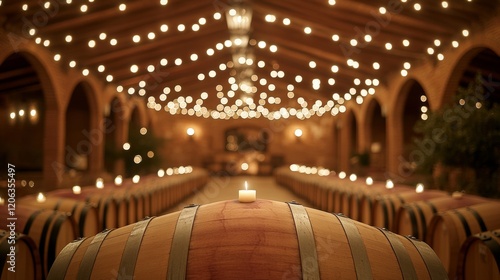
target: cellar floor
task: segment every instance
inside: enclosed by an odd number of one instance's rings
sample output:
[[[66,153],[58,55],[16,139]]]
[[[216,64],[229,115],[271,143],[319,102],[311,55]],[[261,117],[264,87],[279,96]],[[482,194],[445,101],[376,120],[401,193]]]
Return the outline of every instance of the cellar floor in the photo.
[[[273,176],[233,176],[231,177],[212,177],[207,185],[202,189],[197,191],[197,192],[166,212],[165,214],[181,210],[185,206],[191,204],[199,204],[201,205],[224,200],[238,199],[238,190],[244,189],[244,182],[247,181],[248,185],[248,189],[256,190],[257,199],[265,199],[285,202],[294,200],[307,207],[313,207],[287,189],[277,184]]]

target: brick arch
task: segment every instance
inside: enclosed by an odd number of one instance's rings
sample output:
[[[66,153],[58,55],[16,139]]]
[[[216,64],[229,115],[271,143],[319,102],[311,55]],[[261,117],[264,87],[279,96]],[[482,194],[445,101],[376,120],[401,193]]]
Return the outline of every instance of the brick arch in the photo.
[[[70,143],[67,143],[69,139],[65,139],[65,164],[71,166],[71,159],[75,160],[75,155],[86,156],[88,163],[88,167],[85,171],[92,176],[97,176],[102,169],[104,136],[105,127],[103,121],[102,110],[97,95],[99,91],[96,85],[85,79],[80,79],[70,86],[70,90],[67,95],[65,105],[66,129],[74,128],[72,124],[67,123],[72,122],[79,118],[83,121],[88,120],[88,127],[79,126],[78,120],[75,125],[78,129],[70,131],[66,131],[66,137],[71,137]],[[77,106],[80,104],[71,103],[74,98],[85,100],[88,106],[82,110],[73,110],[70,106]],[[83,96],[75,96],[75,94],[83,94]],[[81,182],[81,184],[92,182]],[[85,113],[86,109],[89,112]]]
[[[450,102],[455,94],[459,86],[459,82],[465,70],[470,63],[477,55],[486,50],[492,50],[497,55],[499,55],[500,51],[499,49],[496,53],[493,48],[491,48],[484,46],[473,46],[465,51],[461,57],[457,60],[451,72],[450,77],[446,82],[446,84],[442,94],[440,97],[439,108]]]
[[[387,131],[387,108],[384,109],[383,103],[382,103],[376,98],[372,98],[366,103],[363,126],[359,129],[363,131],[363,137],[364,145],[362,148],[361,152],[367,151],[370,156],[370,170],[380,173],[384,170],[374,170],[374,167],[385,169],[387,165],[387,151],[388,147],[387,142],[388,142]],[[375,109],[380,107],[380,118],[379,118]],[[379,147],[380,147],[380,151],[371,150]],[[376,177],[378,174],[371,174]],[[378,145],[374,144],[378,142]]]
[[[38,52],[30,44],[22,44],[13,49],[12,45],[8,44],[0,47],[0,63],[2,63],[10,56],[14,54],[20,54],[31,64],[37,75],[42,89],[45,109],[44,120],[44,135],[52,135],[55,137],[44,137],[43,142],[43,165],[42,170],[43,182],[40,182],[40,187],[57,185],[61,179],[57,163],[62,161],[63,155],[61,147],[63,143],[62,137],[60,137],[63,133],[63,127],[59,121],[61,114],[61,89],[55,81],[58,74],[50,65],[46,58]],[[0,35],[1,39],[9,40]]]
[[[353,108],[348,107],[346,111],[342,114],[340,120],[336,122],[338,127],[340,131],[339,140],[337,144],[338,146],[339,163],[338,166],[340,171],[350,172],[350,159],[352,151],[357,151],[358,131],[358,116]]]

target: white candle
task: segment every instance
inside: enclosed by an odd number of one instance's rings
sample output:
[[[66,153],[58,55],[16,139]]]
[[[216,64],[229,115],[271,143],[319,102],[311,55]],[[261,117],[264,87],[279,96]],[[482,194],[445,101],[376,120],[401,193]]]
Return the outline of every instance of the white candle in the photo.
[[[242,202],[254,202],[256,199],[256,190],[248,190],[248,184],[245,180],[245,190],[239,190],[239,201]]]
[[[96,188],[100,189],[104,188],[103,178],[102,180],[102,178],[98,178],[97,177],[96,182],[95,184]]]
[[[43,195],[44,194],[40,192],[37,197],[37,202],[42,203],[46,201],[46,197]]]
[[[81,194],[81,187],[77,185],[76,185],[72,187],[72,190],[74,194]]]
[[[424,185],[421,183],[420,183],[416,185],[416,193],[422,193],[424,190]]]
[[[120,186],[122,184],[123,180],[122,176],[121,175],[117,175],[114,180],[114,184],[117,186]]]
[[[386,185],[385,185],[387,189],[393,189],[394,187],[394,182],[393,184],[392,179],[391,181],[390,179],[386,181]]]
[[[373,179],[371,177],[367,177],[366,180],[366,185],[373,185]]]

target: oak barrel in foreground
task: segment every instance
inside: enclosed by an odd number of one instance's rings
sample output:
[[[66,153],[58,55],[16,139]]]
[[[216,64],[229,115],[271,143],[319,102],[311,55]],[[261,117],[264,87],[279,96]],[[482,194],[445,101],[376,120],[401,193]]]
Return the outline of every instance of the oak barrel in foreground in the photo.
[[[56,260],[47,279],[178,279],[372,279],[446,279],[447,275],[440,261],[429,246],[422,242],[363,224],[344,217],[290,203],[263,200],[247,203],[230,200],[200,206],[192,205],[178,212],[148,219],[117,229],[104,231],[95,236],[82,239],[68,244]]]

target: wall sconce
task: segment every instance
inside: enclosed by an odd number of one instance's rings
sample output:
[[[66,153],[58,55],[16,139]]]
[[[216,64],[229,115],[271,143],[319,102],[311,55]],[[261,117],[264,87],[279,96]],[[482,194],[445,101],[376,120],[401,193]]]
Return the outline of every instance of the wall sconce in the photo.
[[[297,129],[294,131],[294,135],[298,138],[299,138],[303,135],[303,131],[301,129]]]

